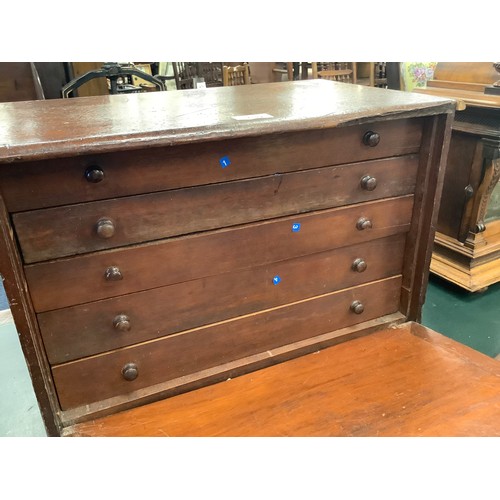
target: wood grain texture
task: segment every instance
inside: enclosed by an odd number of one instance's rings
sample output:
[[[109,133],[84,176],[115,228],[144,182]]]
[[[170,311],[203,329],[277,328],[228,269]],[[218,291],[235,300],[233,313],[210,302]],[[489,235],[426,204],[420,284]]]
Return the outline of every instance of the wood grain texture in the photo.
[[[228,272],[240,270],[376,239],[408,231],[413,207],[413,195],[398,198],[393,198],[257,223],[142,245],[113,250],[26,266],[25,271],[35,309],[39,312],[51,310]],[[122,271],[123,280],[112,282],[104,280],[104,272],[110,266],[116,266]],[[356,223],[362,216],[372,222],[372,229],[357,230]],[[293,223],[301,224],[299,232],[292,232]]]
[[[403,288],[401,300],[402,306],[401,310],[410,321],[420,321],[423,306],[427,287],[430,263],[439,207],[444,179],[444,168],[450,144],[452,115],[443,115],[431,118],[425,123],[418,175],[416,183],[415,198],[411,228],[408,236],[403,274]]]
[[[439,165],[447,145],[447,132],[454,107],[452,100],[323,81],[306,81],[182,92],[162,92],[0,105],[0,186],[10,200],[0,219],[7,245],[0,248],[14,294],[23,301],[18,321],[46,421],[54,434],[69,423],[184,392],[303,355],[321,347],[363,336],[383,326],[418,316],[424,296],[435,203],[439,202]],[[69,308],[92,307],[113,301],[122,305],[133,295],[147,298],[130,305],[157,337],[128,339],[136,344],[101,346],[111,350],[50,366],[30,299],[34,299],[41,319]],[[403,274],[353,285],[335,266],[346,262],[352,245],[363,244],[377,237],[406,238]],[[302,279],[291,288],[259,289],[254,281],[243,300],[237,279],[269,279],[274,263]],[[104,181],[82,187],[83,170],[96,160],[105,162]],[[64,318],[66,326],[82,321],[80,338],[99,326],[98,318],[107,311],[95,310],[88,317]],[[398,259],[397,242],[390,253],[376,253],[381,272],[391,272]],[[116,258],[124,265],[122,282],[102,284],[105,268],[117,265]],[[380,125],[393,132],[370,136],[370,150],[360,143],[360,131]],[[367,174],[378,178],[375,191],[361,190],[360,179]],[[359,217],[376,216],[371,229],[353,231]],[[68,359],[61,328],[57,359]],[[230,165],[212,164],[225,146]],[[291,222],[303,224],[299,238],[290,239]],[[163,325],[152,331],[154,318],[146,312],[159,314]],[[352,286],[325,293],[321,286]],[[365,306],[356,311],[351,306],[358,299]],[[99,231],[106,239],[98,238],[96,223],[104,218]],[[22,264],[33,281],[26,285]],[[126,364],[133,364],[125,378],[121,374]],[[180,313],[168,315],[168,302]],[[357,373],[358,364],[351,360],[350,369]],[[224,307],[236,293],[238,300]],[[198,306],[191,319],[192,302]],[[406,203],[390,200],[402,196]]]
[[[189,329],[270,308],[322,294],[400,274],[404,255],[405,235],[401,234],[392,237],[253,268],[242,271],[236,271],[101,301],[39,314],[38,319],[50,364],[57,364],[115,349]],[[118,331],[113,324],[115,318],[120,315],[126,315],[132,327],[127,331]],[[355,259],[363,259],[367,268],[359,273],[351,268]],[[274,276],[279,276],[281,280],[276,286],[273,282]]]
[[[200,328],[88,358],[54,366],[52,370],[61,406],[63,410],[125,394],[133,399],[135,391],[168,380],[186,376],[214,366],[223,371],[225,363],[266,351],[379,317],[398,311],[401,280],[398,276],[306,300],[250,315]],[[128,362],[138,366],[139,376],[133,381],[124,380],[120,371]],[[349,307],[354,300],[362,301],[365,309],[362,314],[354,314]]]
[[[245,223],[379,199],[413,193],[418,165],[418,156],[410,155],[399,157],[262,177],[252,179],[195,187],[103,201],[17,213],[12,217],[25,262],[29,263],[100,250]],[[114,235],[109,238],[99,238],[94,227],[102,217],[112,220],[115,227]],[[360,184],[361,177],[369,175],[377,179],[377,187],[371,191],[363,189]]]
[[[382,93],[376,88],[364,88],[361,93],[357,87],[329,81],[312,80],[302,82],[286,82],[221,88],[201,89],[191,92],[160,92],[89,97],[84,99],[64,99],[45,102],[4,103],[0,105],[3,127],[0,137],[0,163],[71,156],[197,142],[267,134],[335,127],[373,120],[374,115],[378,121],[452,112],[453,100],[387,90]],[[235,116],[263,115],[271,116],[247,120],[235,120]]]
[[[425,328],[414,329],[415,325],[406,324],[398,328],[385,330],[237,378],[115,415],[76,425],[66,430],[66,435],[81,436],[390,436],[500,436],[500,363]]]
[[[368,124],[338,129],[324,129],[235,139],[222,142],[214,141],[198,144],[195,149],[189,145],[121,151],[111,154],[99,154],[19,164],[6,165],[0,169],[0,185],[9,211],[14,212],[139,194],[228,181],[267,175],[406,154],[418,153],[422,132],[422,119],[367,123]],[[85,178],[85,171],[89,167],[101,169],[105,177],[98,183],[88,182]],[[364,145],[362,141],[363,135],[372,129],[380,135],[380,143],[375,147]],[[220,163],[222,158],[227,158],[230,163],[224,169]]]

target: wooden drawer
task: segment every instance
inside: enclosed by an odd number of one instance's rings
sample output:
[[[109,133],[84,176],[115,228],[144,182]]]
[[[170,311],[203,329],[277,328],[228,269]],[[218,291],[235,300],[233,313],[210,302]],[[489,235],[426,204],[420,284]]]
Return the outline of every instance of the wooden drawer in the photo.
[[[12,217],[25,262],[29,263],[149,241],[184,234],[241,224],[249,222],[389,197],[413,193],[418,165],[418,155],[409,155],[395,158],[269,176],[246,180],[162,192],[125,198],[18,213]],[[110,220],[113,230],[99,235],[96,228],[101,220]],[[370,190],[363,187],[361,180],[367,178],[376,179],[376,187]]]
[[[60,435],[68,425],[90,420],[218,382],[420,317],[427,279],[434,223],[453,114],[452,101],[316,79],[184,92],[164,92],[0,104],[6,127],[0,127],[0,269],[48,435]],[[361,273],[351,267],[358,257],[368,266]]]
[[[397,120],[393,121],[343,128],[327,129],[296,133],[278,134],[197,144],[195,148],[189,145],[148,149],[50,160],[8,166],[0,171],[0,183],[9,212],[14,212],[119,197],[273,174],[407,154],[418,152],[422,134],[422,120]],[[380,142],[375,148],[363,144],[363,137],[370,129],[380,134]],[[85,176],[86,169],[100,169],[104,176],[100,182],[88,182]],[[231,163],[223,169],[224,159]]]
[[[208,326],[160,339],[53,367],[52,372],[61,408],[65,410],[120,395],[133,399],[136,391],[163,382],[177,379],[215,366],[222,372],[226,363],[295,342],[362,322],[397,311],[399,306],[401,277],[397,276],[306,300],[296,303]],[[133,381],[125,380],[121,370],[130,363],[136,366],[139,375]],[[354,313],[351,308],[353,301],[360,301],[365,307],[361,314]]]
[[[73,307],[39,314],[38,319],[46,351],[50,364],[57,364],[145,341],[208,324],[251,313],[368,282],[401,274],[406,234],[399,234],[391,237],[236,272],[227,273]],[[277,276],[280,280],[277,284],[273,281]]]
[[[80,304],[223,273],[240,270],[337,248],[408,231],[413,207],[413,195],[387,199],[263,222],[254,223],[244,226],[165,240],[160,242],[85,255],[24,266],[35,311],[41,312]],[[106,281],[105,272],[111,267],[119,268],[122,280]],[[371,221],[371,228],[359,229],[358,222],[363,219]]]

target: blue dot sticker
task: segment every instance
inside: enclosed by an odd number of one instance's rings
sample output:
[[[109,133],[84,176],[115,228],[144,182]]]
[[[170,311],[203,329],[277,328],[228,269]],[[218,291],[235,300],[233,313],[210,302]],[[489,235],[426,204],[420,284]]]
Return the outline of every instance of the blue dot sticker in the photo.
[[[292,226],[292,232],[296,232],[300,231],[301,225],[300,223],[293,223]]]
[[[276,275],[277,276],[273,277],[273,283],[274,285],[278,285],[279,284],[281,280],[280,276]]]
[[[225,168],[231,164],[231,162],[228,156],[223,156],[225,157],[220,158],[219,162],[223,169],[224,168]]]

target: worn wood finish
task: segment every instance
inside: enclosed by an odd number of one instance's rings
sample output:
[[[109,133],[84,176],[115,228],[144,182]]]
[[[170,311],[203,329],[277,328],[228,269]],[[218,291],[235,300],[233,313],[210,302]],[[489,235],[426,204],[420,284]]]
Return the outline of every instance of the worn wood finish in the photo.
[[[42,312],[209,276],[271,263],[381,238],[408,231],[413,207],[413,195],[393,198],[251,224],[238,227],[182,237],[144,245],[124,248],[26,266],[25,271],[35,311]],[[109,282],[104,279],[106,268],[116,266],[122,271],[123,280]],[[357,228],[358,221],[363,218],[372,222],[372,228],[361,230]],[[300,223],[300,231],[292,232],[292,225]],[[178,262],[185,262],[190,264],[179,267]]]
[[[209,184],[273,174],[407,154],[418,153],[422,132],[422,119],[403,119],[344,128],[315,130],[235,139],[223,142],[215,141],[198,144],[195,149],[187,145],[172,147],[153,148],[107,154],[97,154],[11,165],[0,169],[0,184],[9,212],[15,212],[68,204]],[[373,128],[380,136],[380,143],[375,147],[364,145],[361,138]],[[104,177],[100,182],[88,182],[85,177],[87,168],[97,168],[102,170]],[[229,159],[229,165],[223,168],[220,160]],[[46,182],[49,177],[55,181]]]
[[[12,217],[25,262],[29,263],[126,245],[255,221],[388,197],[410,194],[414,188],[419,157],[411,155],[388,159],[261,177],[247,180],[196,187],[70,206],[18,213]],[[110,219],[114,225],[114,235],[108,238],[99,237],[96,233],[96,224],[103,218]],[[378,180],[375,190],[363,189],[360,182],[366,174]]]
[[[409,320],[419,322],[427,288],[429,269],[432,252],[432,244],[435,233],[438,209],[442,192],[444,173],[444,164],[448,154],[451,131],[452,115],[443,115],[428,120],[424,132],[422,151],[420,158],[421,163],[416,184],[414,209],[412,221],[407,243],[406,256],[403,273],[402,310]]]
[[[118,348],[185,330],[266,309],[303,299],[384,278],[401,273],[405,234],[391,237],[258,267],[238,272],[233,272],[136,293],[120,297],[39,314],[38,319],[50,364],[56,364]],[[129,319],[130,330],[120,331],[114,324],[114,319],[123,314]],[[281,280],[276,286],[273,282],[274,276],[279,276]],[[355,261],[359,266],[353,268]]]
[[[0,163],[12,162],[128,150],[157,146],[166,146],[251,136],[354,125],[361,122],[380,121],[445,113],[450,112],[449,100],[390,91],[382,94],[374,88],[347,87],[339,82],[315,81],[288,82],[215,88],[190,92],[165,92],[102,96],[89,99],[75,99],[18,103],[5,103],[0,106],[4,126],[0,146]],[[246,116],[257,115],[256,119],[236,120],[233,116]],[[139,109],[142,117],[131,121],[129,116],[137,114]],[[27,122],[31,123],[31,127],[24,127]]]
[[[19,320],[28,346],[34,345],[38,399],[50,403],[44,417],[63,427],[231,378],[359,337],[419,315],[424,297],[433,215],[441,186],[438,170],[446,148],[453,103],[442,99],[319,81],[303,81],[167,93],[150,93],[0,105],[3,126],[0,132],[0,189],[10,197],[1,230],[10,236],[11,245],[0,249],[0,261],[16,268],[22,278],[13,283],[27,304]],[[282,279],[276,286],[269,283],[276,275]],[[107,336],[110,319],[115,337]],[[291,228],[300,223],[300,232]]]
[[[500,363],[427,329],[420,329],[414,324],[406,324],[398,328],[385,330],[243,376],[155,403],[68,428],[65,435],[78,436],[321,436],[500,436]]]
[[[136,391],[142,388],[239,359],[334,330],[396,312],[399,306],[401,280],[399,276],[332,293],[216,324],[92,357],[55,366],[52,370],[62,410],[101,400],[125,393]],[[128,362],[138,366],[139,376],[133,381],[124,380],[121,371]],[[364,311],[357,315],[349,308],[356,299],[364,304]]]
[[[318,336],[307,338],[301,341],[275,348],[272,350],[241,358],[217,367],[204,370],[182,377],[157,384],[135,391],[132,395],[126,394],[67,410],[59,414],[64,427],[95,418],[99,418],[120,411],[151,403],[159,400],[232,378],[304,355],[334,345],[371,334],[384,328],[392,327],[405,322],[405,317],[400,313],[394,313],[337,330],[330,331]]]

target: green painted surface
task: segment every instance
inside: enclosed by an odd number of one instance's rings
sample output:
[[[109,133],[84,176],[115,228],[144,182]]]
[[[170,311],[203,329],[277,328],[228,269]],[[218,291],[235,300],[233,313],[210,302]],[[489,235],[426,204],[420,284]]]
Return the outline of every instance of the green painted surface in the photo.
[[[431,275],[423,310],[422,323],[430,328],[489,356],[494,357],[500,353],[500,283],[491,286],[483,293],[471,293],[435,276]]]
[[[46,433],[31,382],[28,370],[22,352],[15,325],[11,322],[0,325],[0,437],[44,437]]]

